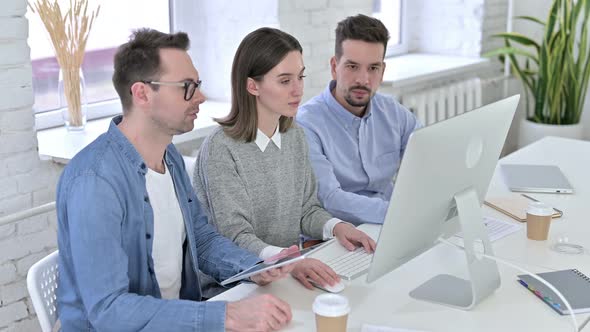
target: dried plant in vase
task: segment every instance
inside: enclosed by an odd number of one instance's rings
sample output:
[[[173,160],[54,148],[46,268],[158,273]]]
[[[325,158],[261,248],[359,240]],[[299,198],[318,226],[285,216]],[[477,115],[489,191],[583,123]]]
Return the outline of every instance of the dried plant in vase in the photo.
[[[100,10],[100,6],[88,13],[88,0],[70,0],[68,10],[64,15],[57,0],[37,0],[33,4],[28,3],[33,13],[38,13],[51,39],[63,77],[64,92],[67,103],[67,110],[70,127],[84,128],[85,120],[82,112],[81,83],[80,71],[88,38],[92,25]]]

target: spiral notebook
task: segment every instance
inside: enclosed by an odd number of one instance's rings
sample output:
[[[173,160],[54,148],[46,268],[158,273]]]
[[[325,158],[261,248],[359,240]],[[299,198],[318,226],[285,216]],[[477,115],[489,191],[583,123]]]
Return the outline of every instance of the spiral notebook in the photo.
[[[536,274],[548,282],[561,292],[563,296],[567,299],[575,314],[590,312],[590,278],[583,273],[575,269],[570,269]],[[541,282],[528,275],[519,275],[519,282],[561,315],[565,315],[570,314],[566,306],[557,295]]]

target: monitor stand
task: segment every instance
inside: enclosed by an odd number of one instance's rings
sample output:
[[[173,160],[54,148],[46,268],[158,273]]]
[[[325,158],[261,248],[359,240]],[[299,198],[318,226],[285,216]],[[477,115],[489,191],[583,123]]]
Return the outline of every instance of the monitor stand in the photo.
[[[500,278],[496,262],[492,260],[477,255],[474,249],[474,243],[478,238],[482,241],[485,254],[493,255],[491,243],[482,218],[481,206],[477,196],[477,192],[471,187],[454,196],[459,220],[463,234],[465,253],[470,281],[446,274],[437,275],[409,293],[415,299],[437,303],[467,310],[471,309],[476,305],[495,291],[500,285]]]

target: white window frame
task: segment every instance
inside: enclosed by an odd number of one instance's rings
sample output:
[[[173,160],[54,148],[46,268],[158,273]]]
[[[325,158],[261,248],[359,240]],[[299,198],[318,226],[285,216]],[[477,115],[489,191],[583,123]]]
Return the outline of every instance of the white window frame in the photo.
[[[87,109],[87,121],[114,116],[123,112],[119,98],[115,99],[111,99],[90,103],[86,105]],[[60,109],[57,109],[35,114],[35,123],[37,131],[56,127],[64,126],[64,123]]]
[[[401,5],[400,14],[400,43],[393,45],[388,45],[386,52],[386,57],[388,57],[405,54],[409,52],[408,42],[408,38],[409,34],[407,30],[407,12],[408,14],[406,0],[400,0],[400,7]]]

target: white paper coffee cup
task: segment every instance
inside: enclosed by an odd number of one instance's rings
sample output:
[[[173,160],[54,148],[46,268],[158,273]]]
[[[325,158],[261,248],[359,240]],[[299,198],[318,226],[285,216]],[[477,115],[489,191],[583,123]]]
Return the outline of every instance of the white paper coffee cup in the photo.
[[[553,211],[552,207],[551,207],[545,203],[541,202],[531,202],[529,204],[526,212],[529,214],[539,216],[552,216],[554,211]]]
[[[350,309],[349,303],[347,298],[341,295],[335,294],[321,294],[315,298],[314,302],[312,307],[316,317],[316,328],[318,332],[346,332],[347,320]]]
[[[527,209],[527,237],[532,240],[542,241],[547,240],[551,221],[553,213],[553,209],[548,205],[544,203],[540,202],[531,202]]]

